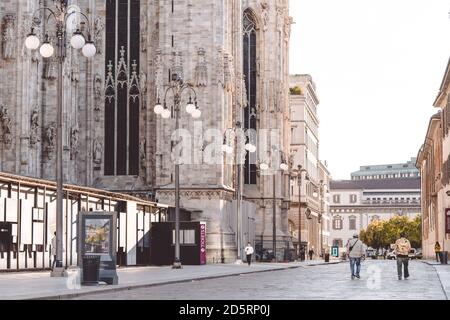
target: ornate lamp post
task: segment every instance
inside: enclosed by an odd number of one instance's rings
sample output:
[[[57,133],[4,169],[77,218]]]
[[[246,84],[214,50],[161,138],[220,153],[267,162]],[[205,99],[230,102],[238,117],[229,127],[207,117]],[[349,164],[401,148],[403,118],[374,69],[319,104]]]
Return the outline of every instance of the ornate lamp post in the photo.
[[[301,235],[301,230],[302,216],[301,207],[302,201],[301,203],[302,187],[302,174],[305,173],[305,178],[308,182],[310,180],[306,169],[303,169],[301,165],[299,165],[297,170],[297,174],[299,191],[299,213],[298,234],[298,255],[302,260],[301,255],[302,242]]]
[[[282,154],[281,164],[280,162],[279,168],[273,167],[275,168],[271,168],[274,170],[273,179],[273,188],[272,186],[273,194],[273,222],[272,220],[273,225],[272,238],[273,244],[273,249],[274,261],[277,262],[276,247],[276,174],[281,171],[281,172],[285,172],[289,170],[289,166],[286,161],[281,151],[280,150],[280,154]],[[269,171],[270,167],[271,166],[267,163],[264,162],[260,163],[260,170],[263,171]],[[276,151],[278,150],[273,150]]]
[[[320,225],[320,253],[322,257],[324,253],[323,244],[323,202],[325,194],[326,193],[328,193],[327,186],[322,179],[319,184],[319,192],[315,191],[313,195],[315,198],[319,198],[320,209],[319,213],[318,222]]]
[[[155,114],[159,115],[164,119],[169,119],[173,114],[167,106],[168,93],[171,92],[173,96],[173,107],[176,124],[175,130],[179,131],[179,125],[182,95],[185,92],[190,92],[189,101],[186,107],[186,112],[192,116],[192,118],[196,119],[200,118],[202,113],[197,104],[197,96],[196,92],[190,84],[184,82],[181,76],[175,73],[172,76],[171,83],[167,86],[164,97],[163,106],[160,102],[159,98],[154,110]],[[175,163],[175,257],[173,267],[173,269],[181,269],[182,265],[180,255],[180,190],[179,173],[180,165],[177,159]],[[194,99],[192,99],[192,94],[194,95]]]
[[[83,55],[88,58],[92,58],[96,54],[97,50],[91,38],[90,26],[90,20],[84,13],[80,12],[76,6],[69,6],[67,0],[53,0],[54,8],[42,7],[35,11],[33,15],[31,31],[25,41],[25,46],[30,50],[36,50],[39,48],[40,55],[44,58],[50,58],[56,53],[58,65],[57,106],[57,146],[56,151],[57,155],[56,174],[57,185],[56,206],[56,267],[52,272],[52,276],[57,277],[65,276],[62,260],[63,242],[62,244],[63,221],[63,150],[62,125],[63,95],[63,66],[66,56],[68,18],[74,15],[78,15],[86,20],[88,28],[86,36],[81,32],[79,27],[71,36],[70,41],[71,46],[75,49],[81,49]],[[41,45],[41,40],[35,32],[35,29],[41,22],[38,16],[39,12],[43,12],[46,20],[53,18],[56,23],[56,29],[52,34],[47,32]],[[52,43],[52,38],[56,38],[57,42],[56,51]]]
[[[242,167],[243,163],[241,156],[243,155],[239,152],[240,150],[240,142],[241,134],[245,134],[245,132],[242,128],[242,123],[237,121],[235,128],[229,129],[226,131],[224,139],[224,143],[222,147],[223,152],[229,155],[235,153],[236,179],[236,205],[237,221],[236,225],[237,243],[237,257],[236,264],[242,264],[242,215],[241,211],[242,203],[242,190],[243,188],[242,183],[243,181],[242,176],[243,172]],[[257,147],[248,139],[246,141],[244,149],[251,153],[256,153]],[[227,136],[228,131],[234,134],[234,144],[235,148],[233,149]]]

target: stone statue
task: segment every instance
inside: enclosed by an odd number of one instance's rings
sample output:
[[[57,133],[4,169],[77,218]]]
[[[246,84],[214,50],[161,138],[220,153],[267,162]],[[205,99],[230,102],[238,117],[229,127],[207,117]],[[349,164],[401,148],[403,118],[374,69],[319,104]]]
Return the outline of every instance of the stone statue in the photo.
[[[293,23],[293,18],[289,16],[287,16],[285,17],[284,32],[284,39],[287,43],[289,41],[291,33],[291,27]]]
[[[141,72],[139,76],[139,79],[140,93],[142,97],[141,100],[141,109],[144,110],[146,109],[147,101],[147,75],[145,72]]]
[[[230,53],[225,53],[224,56],[224,85],[225,89],[229,92],[232,92],[234,89],[234,66],[233,57]]]
[[[15,38],[14,32],[15,24],[15,17],[12,15],[6,15],[4,18],[4,24],[2,36],[2,40],[3,44],[2,51],[3,58],[6,60],[9,60],[14,58]]]
[[[79,131],[78,124],[71,129],[71,133],[70,152],[70,156],[71,160],[74,160],[78,154],[79,150]]]
[[[261,9],[262,13],[261,14],[263,27],[263,31],[267,31],[270,17],[269,14],[270,7],[268,3],[266,1],[261,3]]]
[[[205,49],[199,47],[198,52],[198,62],[195,71],[195,85],[198,87],[207,87],[208,73],[206,60],[205,53],[206,55]]]
[[[46,130],[46,135],[48,146],[48,147],[53,149],[55,146],[56,131],[56,127],[55,123],[53,123],[49,125]]]
[[[140,160],[141,168],[146,168],[146,139],[142,139],[140,142],[139,147]]]
[[[30,123],[30,145],[36,145],[39,141],[40,143],[40,138],[38,133],[39,127],[39,113],[37,109],[35,109],[32,113]]]
[[[97,47],[98,54],[100,54],[102,53],[103,45],[103,31],[105,27],[103,20],[101,17],[97,17],[94,22],[94,38],[96,49]]]
[[[100,165],[102,163],[103,151],[103,147],[100,141],[99,141],[97,137],[94,141],[93,146],[93,162]]]
[[[1,106],[0,111],[0,118],[2,126],[3,134],[3,142],[8,150],[12,143],[12,122],[10,117],[9,117],[7,108],[5,106]]]
[[[97,102],[99,102],[101,100],[102,94],[102,77],[99,75],[101,74],[96,74],[94,78],[94,93],[96,101]]]

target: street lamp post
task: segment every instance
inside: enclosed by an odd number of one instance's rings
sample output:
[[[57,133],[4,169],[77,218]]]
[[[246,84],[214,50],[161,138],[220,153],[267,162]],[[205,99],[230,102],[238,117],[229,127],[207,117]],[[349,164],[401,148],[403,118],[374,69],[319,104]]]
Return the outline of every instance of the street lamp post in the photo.
[[[159,99],[154,109],[154,113],[161,116],[164,119],[168,119],[173,115],[167,105],[167,97],[169,92],[172,92],[173,96],[173,102],[175,122],[175,129],[178,133],[179,127],[180,114],[182,95],[188,89],[194,96],[194,100],[192,100],[192,95],[190,95],[188,103],[186,107],[186,112],[190,114],[195,119],[200,118],[202,113],[197,104],[197,96],[196,92],[190,84],[184,82],[181,76],[175,73],[172,76],[171,82],[167,87],[164,97],[163,105],[162,106]],[[178,159],[175,162],[175,256],[173,265],[173,269],[181,269],[182,265],[180,253],[180,176],[180,165]]]
[[[241,153],[239,152],[240,148],[239,139],[241,137],[240,133],[245,134],[245,131],[242,130],[242,123],[238,121],[235,125],[235,128],[229,129],[228,128],[227,132],[234,132],[234,144],[235,148],[231,147],[227,139],[227,135],[225,132],[224,143],[222,147],[222,151],[230,156],[234,152],[235,156],[236,176],[236,231],[237,251],[237,255],[236,264],[242,264],[242,212],[242,181],[243,183],[242,174],[243,174]],[[250,140],[246,141],[244,149],[249,152],[252,153],[256,152],[257,148]]]
[[[318,195],[315,191],[314,196],[319,198],[319,217],[318,221],[320,225],[320,253],[322,257],[324,253],[323,244],[323,208],[323,202],[325,194],[325,192],[329,191],[324,189],[326,189],[326,185],[325,185],[323,180],[321,180],[319,184],[319,191]]]
[[[289,166],[283,157],[280,165],[279,168],[274,168],[273,181],[273,187],[272,185],[273,191],[272,199],[273,201],[273,214],[272,220],[273,227],[272,234],[272,238],[273,244],[272,242],[273,250],[274,262],[277,262],[276,245],[277,242],[276,237],[276,176],[279,171],[284,172],[282,171],[287,171],[289,170]],[[263,171],[267,171],[271,168],[270,167],[269,165],[265,163],[261,163],[259,168]]]
[[[56,150],[56,178],[57,182],[56,197],[56,266],[52,271],[52,277],[59,277],[65,276],[62,260],[63,242],[62,243],[63,221],[63,141],[62,124],[63,102],[63,66],[66,56],[67,28],[68,18],[77,14],[84,18],[87,22],[88,27],[87,40],[79,28],[71,36],[70,43],[74,49],[81,49],[84,56],[88,58],[95,56],[97,50],[93,42],[91,41],[90,24],[89,18],[83,13],[78,10],[76,6],[69,6],[66,0],[54,0],[55,8],[41,7],[33,14],[31,31],[28,35],[25,41],[25,46],[30,50],[36,50],[39,48],[40,55],[44,58],[50,58],[55,54],[55,50],[51,42],[51,38],[47,32],[45,38],[42,44],[38,36],[34,31],[41,22],[37,15],[42,11],[48,13],[47,20],[51,17],[55,19],[56,25],[55,36],[57,40],[57,48],[56,52],[57,56],[58,68],[57,101],[57,137],[56,141],[57,145]]]
[[[301,231],[302,216],[301,207],[302,201],[301,203],[302,185],[302,173],[306,173],[305,179],[309,181],[309,177],[306,169],[303,169],[301,165],[299,165],[297,174],[298,174],[299,195],[299,213],[298,234],[298,256],[300,257],[301,261],[303,261],[303,257],[301,255],[302,242],[301,235]]]

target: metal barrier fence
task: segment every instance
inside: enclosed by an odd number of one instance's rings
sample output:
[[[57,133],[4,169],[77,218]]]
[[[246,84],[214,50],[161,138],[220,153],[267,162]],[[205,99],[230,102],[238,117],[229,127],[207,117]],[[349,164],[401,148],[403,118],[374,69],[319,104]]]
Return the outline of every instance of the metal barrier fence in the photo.
[[[255,239],[255,257],[256,261],[263,262],[270,262],[274,261],[279,262],[291,262],[296,260],[297,256],[295,249],[291,241],[284,241],[276,240],[276,260],[275,257],[273,247],[273,240],[267,240]]]

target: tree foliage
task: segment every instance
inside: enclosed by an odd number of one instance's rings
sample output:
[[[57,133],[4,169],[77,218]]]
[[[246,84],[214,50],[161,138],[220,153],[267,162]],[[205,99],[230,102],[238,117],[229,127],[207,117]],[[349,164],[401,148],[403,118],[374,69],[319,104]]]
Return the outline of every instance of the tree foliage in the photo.
[[[387,221],[376,220],[371,223],[366,230],[362,230],[360,234],[360,239],[367,245],[376,249],[387,247],[396,242],[399,237],[401,232],[405,232],[413,247],[417,248],[421,247],[421,217],[418,216],[412,220],[405,216],[396,216]]]

